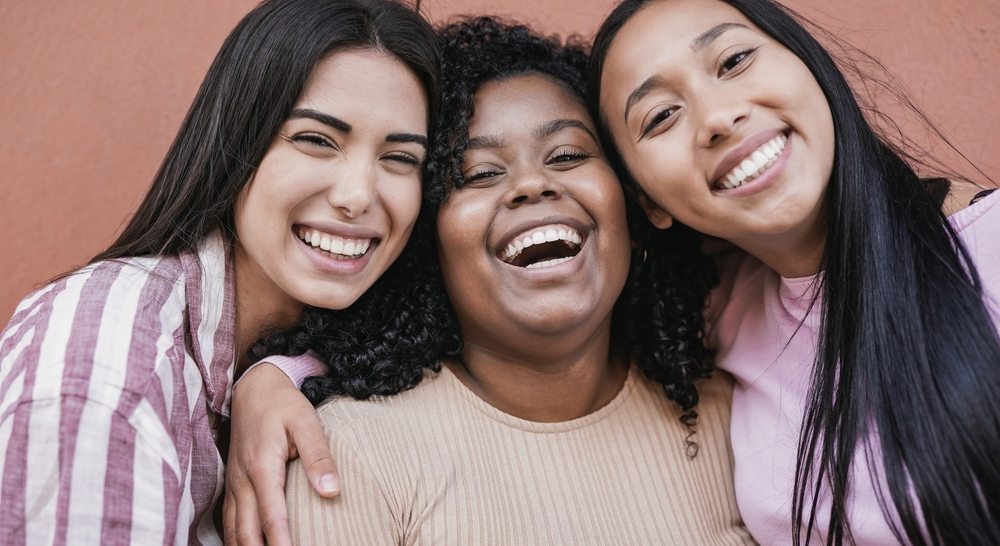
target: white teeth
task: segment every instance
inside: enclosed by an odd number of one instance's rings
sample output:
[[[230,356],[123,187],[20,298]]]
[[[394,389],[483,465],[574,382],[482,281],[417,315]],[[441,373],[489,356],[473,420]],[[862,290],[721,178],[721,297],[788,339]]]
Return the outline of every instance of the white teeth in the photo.
[[[530,234],[525,234],[518,239],[514,239],[502,252],[501,259],[509,263],[526,248],[538,244],[547,242],[564,241],[578,245],[582,243],[582,236],[573,229],[564,227],[558,228],[553,227],[535,231]],[[540,263],[551,265],[552,260],[548,260]],[[538,266],[533,264],[532,267]]]
[[[547,260],[530,264],[525,267],[527,268],[536,268],[549,267],[560,264],[572,259],[572,257],[566,257],[562,258]]]
[[[346,240],[339,237],[314,231],[304,229],[300,229],[298,235],[303,242],[317,250],[327,252],[337,257],[343,258],[348,257],[356,257],[364,255],[370,247],[371,243],[371,239],[364,239]]]
[[[723,176],[720,182],[721,186],[726,189],[732,189],[757,178],[768,168],[773,165],[778,156],[782,153],[787,142],[787,136],[780,134],[762,145],[730,172]]]

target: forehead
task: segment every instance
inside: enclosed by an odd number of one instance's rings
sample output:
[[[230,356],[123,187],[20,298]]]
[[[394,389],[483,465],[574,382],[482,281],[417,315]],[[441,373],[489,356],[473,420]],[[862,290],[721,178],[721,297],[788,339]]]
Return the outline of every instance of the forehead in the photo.
[[[707,31],[728,23],[741,26],[731,28],[761,32],[739,10],[724,2],[717,0],[657,0],[640,9],[622,27],[613,40],[605,59],[602,90],[608,87],[606,83],[635,85],[655,73],[671,68],[672,63],[676,63],[695,54],[703,40],[699,40]]]
[[[313,69],[295,107],[310,107],[333,112],[346,109],[360,109],[377,117],[376,113],[393,110],[394,114],[380,116],[386,118],[405,118],[409,122],[411,117],[425,125],[426,95],[418,78],[407,66],[395,57],[369,49],[348,49],[334,52],[319,61]]]
[[[485,83],[476,92],[474,98],[475,113],[469,122],[469,134],[471,138],[479,134],[526,130],[533,130],[536,125],[555,119],[576,119],[591,127],[592,123],[587,108],[564,84],[546,75],[530,73],[500,80],[496,80]]]

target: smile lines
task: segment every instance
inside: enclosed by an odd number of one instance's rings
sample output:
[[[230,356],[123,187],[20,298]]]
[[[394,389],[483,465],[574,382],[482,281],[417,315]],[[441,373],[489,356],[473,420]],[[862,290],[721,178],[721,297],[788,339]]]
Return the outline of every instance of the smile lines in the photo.
[[[720,179],[719,183],[726,189],[732,189],[752,181],[773,165],[784,149],[788,139],[784,134],[780,134],[764,144],[754,151],[736,167]]]
[[[300,239],[315,250],[319,251],[321,250],[335,257],[341,257],[356,258],[364,255],[370,247],[372,239],[347,239],[309,229],[301,228],[297,231]]]

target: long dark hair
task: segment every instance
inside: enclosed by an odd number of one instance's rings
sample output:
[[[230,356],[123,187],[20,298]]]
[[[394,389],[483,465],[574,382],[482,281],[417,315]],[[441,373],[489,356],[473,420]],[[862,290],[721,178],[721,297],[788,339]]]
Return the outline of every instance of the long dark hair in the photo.
[[[829,54],[787,9],[768,0],[724,0],[806,63],[825,95],[834,119],[836,153],[826,198],[828,232],[821,264],[822,324],[809,400],[800,437],[792,518],[796,545],[815,527],[820,489],[827,483],[833,495],[828,544],[852,541],[846,507],[855,452],[864,450],[872,476],[884,476],[892,499],[881,499],[883,510],[898,539],[917,544],[1000,544],[1000,340],[985,306],[979,277],[970,255],[917,174],[892,145],[878,135],[867,122],[845,77]],[[591,94],[598,98],[604,59],[617,33],[626,22],[652,0],[624,0],[604,22],[595,40],[591,65]],[[622,164],[605,129],[602,134],[615,161]],[[871,445],[872,433],[878,434],[878,446]],[[881,448],[881,462],[870,459]],[[897,522],[889,503],[900,516]]]
[[[436,119],[439,97],[439,56],[431,26],[410,8],[394,0],[266,0],[245,16],[228,36],[212,64],[144,200],[117,240],[106,250],[94,257],[90,262],[134,256],[163,255],[194,250],[197,243],[216,228],[231,237],[235,234],[233,210],[235,201],[256,170],[301,93],[315,65],[332,52],[347,49],[371,49],[393,56],[410,68],[423,85],[430,105],[429,121]]]
[[[716,281],[714,265],[699,252],[700,234],[682,227],[666,232],[655,230],[633,201],[627,199],[627,212],[633,244],[630,276],[615,306],[612,324],[614,339],[626,346],[637,366],[650,378],[662,384],[667,397],[680,405],[685,413],[681,421],[690,427],[695,423],[698,398],[696,382],[710,374],[713,364],[702,343],[704,302],[709,289]],[[474,113],[474,95],[486,83],[531,73],[544,75],[564,85],[586,106],[595,96],[588,93],[586,76],[588,63],[587,46],[573,37],[564,42],[556,36],[542,36],[523,25],[506,23],[494,17],[476,17],[455,22],[439,31],[444,65],[442,116],[431,160],[438,171],[440,199],[445,199],[449,189],[463,185],[462,166],[468,143],[468,124]],[[689,441],[689,454],[694,455],[698,446]]]

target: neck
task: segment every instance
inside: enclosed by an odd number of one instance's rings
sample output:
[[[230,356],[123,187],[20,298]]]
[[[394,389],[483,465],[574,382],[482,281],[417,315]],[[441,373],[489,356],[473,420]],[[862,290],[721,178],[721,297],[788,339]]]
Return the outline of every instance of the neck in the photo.
[[[523,352],[512,352],[509,342],[498,347],[467,340],[459,358],[444,361],[445,365],[474,393],[488,403],[504,412],[522,419],[538,422],[562,422],[588,415],[609,403],[618,393],[624,384],[628,370],[628,357],[623,350],[613,347],[610,341],[610,316],[599,332],[575,347],[562,348],[558,340],[519,340],[517,346],[530,349]]]
[[[290,298],[282,292],[266,289],[274,284],[268,279],[262,279],[253,273],[253,269],[245,266],[241,267],[241,252],[236,252],[234,259],[235,299],[236,316],[235,333],[235,350],[237,358],[235,375],[237,379],[250,364],[247,352],[252,344],[272,329],[288,329],[295,325],[301,315],[304,304]]]
[[[791,233],[779,236],[763,236],[755,239],[733,240],[732,242],[758,259],[785,278],[798,278],[811,276],[819,273],[827,233],[824,219],[812,223],[812,227],[797,233]]]

